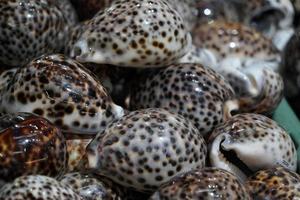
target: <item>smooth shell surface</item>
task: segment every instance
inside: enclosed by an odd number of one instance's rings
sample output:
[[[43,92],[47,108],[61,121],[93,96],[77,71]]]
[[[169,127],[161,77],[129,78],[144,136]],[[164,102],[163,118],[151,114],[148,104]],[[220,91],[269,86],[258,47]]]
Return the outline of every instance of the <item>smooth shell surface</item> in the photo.
[[[88,23],[84,31],[81,36],[75,44],[71,53],[71,56],[82,62],[92,62],[102,64],[111,64],[120,66],[139,67],[155,67],[164,66],[172,63],[184,55],[191,42],[190,34],[187,32],[183,21],[179,14],[164,0],[148,1],[150,0],[117,0],[110,7],[99,13],[92,19]]]
[[[290,0],[244,0],[239,2],[242,6],[240,9],[244,13],[244,17],[240,20],[244,23],[255,28],[259,31],[263,33],[266,37],[270,38],[277,47],[282,50],[294,32],[293,28],[293,24],[294,16],[295,12],[292,4]]]
[[[96,176],[92,174],[75,172],[73,173],[65,174],[60,180],[61,183],[70,187],[75,191],[85,200],[100,200],[104,199],[115,200],[121,200],[124,193],[117,185],[108,179],[104,177]]]
[[[176,177],[168,183],[163,185],[157,192],[152,195],[151,200],[162,200],[185,199],[201,199],[205,200],[214,199],[237,199],[250,200],[249,195],[244,187],[238,180],[234,175],[224,170],[215,168],[203,168],[205,169],[191,171],[185,174]]]
[[[197,168],[201,168],[205,166],[205,162],[207,150],[205,142],[202,136],[195,127],[184,118],[168,111],[161,109],[146,109],[129,113],[115,123],[110,125],[103,133],[99,133],[92,142],[88,145],[87,150],[89,164],[89,168],[94,169],[96,173],[102,174],[123,185],[141,191],[151,192],[158,188],[161,184],[166,182],[178,174]]]
[[[105,129],[108,123],[119,118],[123,115],[123,109],[112,102],[111,98],[98,80],[85,68],[79,63],[62,55],[51,55],[38,58],[27,65],[19,69],[15,74],[11,80],[7,82],[5,89],[1,91],[0,107],[0,111],[8,113],[21,112],[29,112],[37,114],[48,119],[61,128],[63,131],[81,134],[95,134]]]
[[[63,174],[66,169],[68,154],[67,156],[66,142],[60,130],[48,121],[43,118],[27,113],[19,113],[0,117],[0,179],[7,181],[12,181],[13,179],[23,175],[36,174],[49,175],[47,176],[57,177]]]
[[[246,177],[261,169],[267,169],[281,165],[293,171],[296,171],[297,165],[297,157],[294,143],[286,131],[277,125],[276,122],[262,115],[254,114],[241,114],[234,116],[226,122],[215,129],[209,140],[209,156],[210,162],[213,166],[225,169],[237,175],[240,179],[244,181]]]
[[[280,102],[282,98],[283,88],[283,82],[280,76],[273,71],[278,71],[281,64],[281,57],[279,52],[272,42],[256,31],[241,24],[216,21],[215,22],[197,27],[194,31],[194,41],[196,48],[191,49],[190,56],[185,58],[180,62],[185,62],[190,59],[193,62],[198,62],[206,66],[214,69],[225,77],[230,83],[241,100],[240,110],[248,112],[265,113],[272,112]]]
[[[46,200],[75,200],[81,200],[83,199],[70,188],[60,183],[56,180],[52,178],[44,176],[36,175],[37,176],[30,175],[32,176],[23,176],[16,179],[11,183],[7,184],[3,186],[0,191],[0,200],[27,200],[31,199]]]
[[[229,84],[221,75],[210,69],[206,68],[199,64],[176,64],[160,70],[156,73],[148,74],[146,79],[142,79],[137,85],[135,91],[132,93],[130,101],[132,109],[151,108],[151,107],[164,108],[170,110],[179,114],[190,120],[200,132],[201,134],[205,135],[210,132],[213,128],[224,120],[224,117],[228,115],[230,108],[226,104],[227,101],[234,98],[233,90]]]
[[[54,0],[42,0],[38,1],[32,0],[7,0],[5,1],[0,1],[0,22],[1,26],[0,33],[0,39],[1,43],[0,48],[0,62],[9,65],[20,67],[20,65],[24,65],[32,59],[43,54],[57,52],[61,49],[67,28],[70,21],[64,14],[68,13],[62,9],[68,8],[65,0],[61,3]]]
[[[273,169],[262,170],[258,172],[247,180],[245,184],[246,188],[253,199],[300,199],[300,176],[296,173],[287,169],[281,167],[271,168]]]
[[[238,23],[233,23],[221,21],[216,21],[214,22],[197,26],[193,31],[193,41],[195,46],[206,52],[208,59],[203,61],[209,66],[218,69],[223,67],[242,68],[246,68],[252,65],[261,67],[262,68],[267,66],[277,71],[279,70],[281,60],[279,51],[272,43],[271,41],[266,38],[261,34],[253,29]]]

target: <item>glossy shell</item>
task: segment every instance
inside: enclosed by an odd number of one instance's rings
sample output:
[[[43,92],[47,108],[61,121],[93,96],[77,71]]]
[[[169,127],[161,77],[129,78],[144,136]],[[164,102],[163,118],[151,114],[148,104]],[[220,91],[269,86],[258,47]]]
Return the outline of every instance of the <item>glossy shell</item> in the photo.
[[[274,168],[260,171],[248,179],[245,185],[249,193],[253,199],[300,199],[300,176],[296,173],[289,170],[281,167],[276,167],[278,168]]]
[[[292,4],[290,0],[244,0],[243,3],[244,5],[239,9],[244,11],[244,16],[242,20],[245,24],[253,27],[264,34],[268,38],[272,39],[273,43],[280,49],[283,49],[286,44],[294,32],[293,28],[293,24],[294,16],[295,12]]]
[[[267,169],[281,165],[286,167],[293,171],[296,171],[297,165],[297,157],[294,143],[286,131],[280,127],[272,120],[262,115],[254,114],[242,114],[234,116],[226,122],[215,129],[209,140],[209,157],[211,165],[217,167],[227,170],[237,175],[239,179],[244,181],[246,177],[261,169]]]
[[[39,174],[57,177],[63,174],[66,168],[67,162],[67,152],[65,140],[60,130],[48,121],[40,117],[26,113],[17,113],[19,114],[5,115],[0,118],[0,179],[7,181],[12,181],[13,179],[23,175],[34,174]]]
[[[201,168],[205,166],[206,153],[207,151],[205,142],[202,136],[194,126],[181,116],[175,114],[162,109],[146,109],[129,113],[118,121],[110,125],[103,133],[99,133],[92,142],[88,145],[87,150],[89,164],[89,168],[94,169],[96,173],[102,174],[127,187],[131,187],[139,191],[151,192],[158,188],[161,184],[166,182],[178,174],[197,168]]]
[[[216,126],[223,121],[228,114],[231,106],[225,105],[227,101],[235,97],[232,89],[228,82],[220,75],[211,69],[206,68],[199,64],[178,64],[176,65],[172,65],[166,68],[162,69],[156,73],[148,74],[146,78],[142,78],[140,82],[136,85],[136,89],[132,94],[130,101],[132,109],[150,108],[153,107],[168,109],[181,115],[190,120],[200,132],[201,134],[205,135],[211,131]]]
[[[201,199],[205,200],[214,199],[237,199],[250,200],[249,195],[244,187],[238,180],[234,175],[224,170],[215,168],[203,168],[205,169],[191,171],[185,174],[176,177],[168,183],[163,185],[159,190],[152,195],[151,200],[162,200],[185,199]]]
[[[281,57],[279,52],[272,42],[256,31],[240,24],[216,21],[216,22],[200,26],[193,31],[196,49],[192,49],[191,55],[194,57],[198,55],[198,61],[204,65],[213,68],[224,76],[230,83],[238,96],[243,101],[239,109],[248,112],[265,113],[273,111],[281,101],[283,90],[283,83],[281,77],[276,73],[271,70],[278,71],[281,64]]]
[[[48,119],[61,128],[63,131],[81,134],[95,134],[105,129],[108,123],[119,118],[123,115],[123,109],[112,102],[111,98],[98,80],[85,68],[79,63],[62,55],[51,55],[41,57],[31,62],[18,70],[13,78],[7,84],[1,94],[0,105],[0,111],[9,113],[20,112],[29,112],[37,114]]]
[[[219,21],[215,21],[215,22],[196,27],[193,31],[193,39],[194,45],[207,53],[207,64],[216,69],[233,65],[233,67],[245,68],[254,65],[258,65],[262,68],[268,66],[275,70],[279,70],[279,65],[281,61],[279,51],[271,42],[258,32],[241,24]]]
[[[191,42],[191,38],[185,27],[184,23],[179,14],[164,0],[149,1],[145,0],[138,1],[132,0],[119,0],[114,2],[111,6],[102,12],[99,12],[93,19],[89,21],[84,31],[81,36],[75,44],[70,55],[78,60],[82,62],[90,62],[102,64],[111,64],[119,66],[136,67],[158,67],[167,65],[172,63],[184,55]]]
[[[19,67],[25,64],[34,58],[43,54],[57,52],[61,49],[68,25],[70,22],[66,15],[65,17],[66,12],[64,10],[66,3],[61,3],[57,4],[56,0],[43,0],[39,1],[29,0],[8,0],[6,1],[0,1],[0,22],[1,26],[0,33],[0,40],[2,41],[0,45],[0,62],[5,64]]]
[[[0,191],[0,200],[27,200],[32,199],[47,200],[51,199],[68,200],[82,200],[80,196],[73,191],[72,189],[67,186],[60,183],[54,179],[49,177],[38,175],[34,175],[36,176],[30,175],[32,176],[23,176],[16,179],[11,183],[5,185]]]
[[[93,174],[74,172],[74,173],[65,174],[60,180],[61,183],[70,187],[81,196],[83,200],[94,200],[92,199],[99,200],[105,199],[114,200],[119,200],[123,199],[124,193],[121,188],[117,188],[120,187],[108,179],[104,177],[98,176],[93,175]]]

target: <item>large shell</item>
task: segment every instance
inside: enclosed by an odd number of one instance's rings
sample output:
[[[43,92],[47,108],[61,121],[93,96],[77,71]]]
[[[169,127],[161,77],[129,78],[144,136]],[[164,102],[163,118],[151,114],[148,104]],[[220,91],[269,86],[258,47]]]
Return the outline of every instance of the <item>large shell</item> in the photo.
[[[234,116],[226,122],[215,129],[210,138],[209,147],[209,158],[212,165],[213,166],[225,169],[237,175],[240,179],[244,181],[246,177],[259,170],[266,169],[281,165],[295,171],[297,167],[297,158],[295,146],[291,138],[285,130],[280,127],[272,120],[262,115],[254,114],[242,114]]]
[[[150,1],[146,0],[134,1],[136,0],[117,0],[110,7],[103,11],[98,13],[94,18],[90,20],[81,36],[75,44],[71,53],[71,56],[82,62],[92,62],[102,64],[111,64],[120,66],[147,67],[153,67],[164,66],[172,63],[185,54],[191,42],[190,34],[186,30],[183,20],[177,12],[173,10],[171,6],[163,0]]]
[[[175,65],[172,65],[166,68],[162,69],[156,73],[149,74],[146,79],[141,78],[141,81],[136,84],[136,88],[130,99],[131,109],[151,108],[154,107],[167,109],[177,113],[189,119],[202,134],[205,135],[211,131],[216,126],[224,120],[224,117],[228,116],[231,109],[226,102],[234,98],[234,94],[232,89],[228,82],[220,75],[211,69],[206,68],[199,64],[179,64]]]
[[[154,193],[150,199],[153,200],[162,200],[185,199],[203,199],[207,200],[212,199],[237,199],[250,200],[250,197],[243,185],[239,181],[234,175],[224,170],[216,168],[203,168],[205,169],[191,171],[185,174],[180,175],[161,187],[160,187],[158,191]]]
[[[282,167],[278,167],[259,171],[256,174],[249,178],[245,184],[247,190],[253,199],[300,199],[300,178],[299,174]]]
[[[19,114],[5,115],[0,118],[0,179],[7,181],[11,181],[20,176],[31,174],[39,174],[57,177],[63,174],[66,169],[68,156],[67,153],[67,149],[65,139],[60,130],[48,121],[43,118],[27,113],[17,113]]]
[[[54,179],[49,177],[38,175],[34,175],[36,176],[30,175],[32,176],[23,176],[16,179],[11,183],[9,183],[3,186],[0,191],[0,200],[27,200],[32,199],[47,200],[51,199],[64,200],[83,200],[78,194],[76,194],[73,190],[67,186],[60,183]]]
[[[102,174],[123,185],[141,191],[151,192],[158,188],[161,184],[166,182],[178,174],[197,168],[201,168],[205,166],[206,152],[206,145],[202,136],[195,127],[184,118],[180,116],[162,109],[146,109],[132,112],[122,118],[118,121],[108,127],[103,133],[99,133],[91,143],[87,146],[87,152],[89,164],[89,168],[94,169],[96,173]]]
[[[256,31],[240,24],[217,21],[216,22],[200,26],[195,29],[193,33],[195,46],[194,52],[189,54],[194,57],[199,56],[198,61],[204,65],[214,69],[226,77],[241,100],[240,110],[249,112],[266,113],[273,111],[281,101],[283,90],[283,82],[279,75],[273,71],[278,71],[281,64],[281,57],[279,52],[272,42]],[[180,61],[185,63],[186,60]]]
[[[5,89],[1,92],[0,107],[0,111],[8,113],[21,112],[30,112],[35,113],[48,119],[65,131],[80,134],[95,134],[105,129],[108,123],[119,118],[123,115],[123,109],[112,102],[112,101],[99,81],[86,69],[79,63],[74,60],[67,58],[62,55],[51,55],[47,56],[43,56],[31,62],[27,65],[19,69],[11,80],[7,82]]]
[[[56,0],[42,0],[38,1],[34,0],[2,0],[0,3],[0,21],[1,25],[0,36],[0,62],[5,64],[19,67],[19,66],[27,63],[32,59],[45,53],[49,53],[58,52],[64,46],[62,46],[68,25],[71,23],[64,9],[68,8],[67,3],[65,0],[61,3],[56,2]]]

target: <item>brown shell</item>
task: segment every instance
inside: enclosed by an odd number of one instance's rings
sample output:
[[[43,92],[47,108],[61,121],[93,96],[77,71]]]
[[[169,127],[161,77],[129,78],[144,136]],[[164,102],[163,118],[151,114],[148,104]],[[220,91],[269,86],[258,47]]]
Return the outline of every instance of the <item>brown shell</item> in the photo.
[[[35,174],[48,175],[46,176],[56,177],[60,176],[65,170],[67,162],[67,153],[65,140],[60,130],[48,121],[46,119],[30,114],[21,113],[13,115],[5,115],[0,118],[0,176],[2,180],[9,181],[17,177],[24,175]]]
[[[300,175],[294,172],[288,170],[285,168],[279,167],[277,168],[269,169],[260,171],[250,178],[248,180],[245,185],[251,196],[255,199],[300,199]]]

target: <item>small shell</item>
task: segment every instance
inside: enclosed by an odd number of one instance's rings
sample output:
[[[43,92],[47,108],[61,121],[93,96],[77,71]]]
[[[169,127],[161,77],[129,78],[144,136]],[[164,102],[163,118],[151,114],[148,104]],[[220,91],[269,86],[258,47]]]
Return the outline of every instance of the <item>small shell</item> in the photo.
[[[218,167],[229,171],[235,174],[243,181],[245,180],[247,176],[259,170],[264,169],[271,168],[279,165],[283,165],[291,170],[295,171],[297,167],[297,157],[294,143],[284,129],[280,127],[272,120],[262,115],[254,114],[239,114],[241,115],[236,115],[223,124],[216,128],[210,137],[209,142],[209,158],[212,166]]]
[[[27,200],[31,199],[48,200],[52,199],[63,200],[82,200],[82,198],[71,189],[65,185],[60,183],[54,179],[49,177],[38,175],[34,175],[36,176],[30,175],[32,176],[23,176],[16,179],[11,183],[5,185],[1,188],[0,193],[0,200]]]
[[[258,172],[247,180],[245,186],[253,199],[300,199],[300,178],[299,174],[282,167],[278,167],[276,168],[262,170]]]
[[[183,116],[191,121],[201,134],[205,135],[211,131],[216,126],[224,120],[231,110],[230,105],[229,107],[230,100],[234,98],[234,94],[232,89],[228,82],[220,75],[211,69],[206,68],[199,64],[179,64],[175,65],[172,65],[166,68],[162,69],[156,73],[148,74],[146,80],[142,78],[140,82],[136,84],[136,88],[132,93],[130,100],[131,109],[152,108],[154,107],[167,109],[177,113]]]
[[[68,18],[64,15],[66,12],[62,10],[60,6],[65,6],[65,3],[57,5],[58,2],[50,0],[42,0],[38,1],[34,0],[2,0],[0,3],[0,22],[1,26],[0,33],[0,62],[8,65],[20,67],[28,62],[32,59],[43,54],[57,52],[61,50],[68,25],[70,23]]]
[[[0,116],[0,179],[7,181],[10,181],[19,176],[31,174],[39,174],[57,177],[63,174],[67,165],[67,151],[65,139],[59,129],[45,119],[28,113],[19,113],[17,114]]]
[[[180,116],[162,109],[147,109],[133,112],[126,115],[118,121],[110,125],[103,133],[99,133],[91,143],[87,146],[87,152],[89,164],[89,168],[93,169],[98,173],[108,177],[124,186],[134,188],[135,190],[149,192],[154,191],[162,184],[179,174],[197,168],[201,168],[205,166],[206,152],[206,145],[202,136],[195,127],[184,118]]]
[[[74,173],[70,173],[63,176],[60,180],[60,181],[63,185],[67,185],[70,187],[81,196],[83,200],[100,200],[104,199],[115,200],[119,200],[123,199],[124,195],[124,189],[119,188],[119,186],[108,179],[104,177],[97,176],[92,174],[75,172]]]
[[[138,1],[132,0],[119,0],[114,2],[111,6],[102,12],[97,13],[95,17],[89,21],[84,31],[81,36],[75,44],[71,53],[71,56],[82,62],[91,62],[101,64],[111,64],[119,66],[136,67],[158,67],[167,65],[172,63],[181,57],[186,53],[191,42],[191,38],[185,27],[184,23],[179,14],[164,0],[158,0],[154,1],[142,0]]]
[[[158,189],[160,190],[153,194],[150,200],[163,200],[186,199],[237,199],[250,200],[250,197],[243,185],[242,185],[234,175],[224,170],[215,168],[203,168],[205,169],[191,171],[185,174],[180,175]]]
[[[108,123],[121,117],[124,113],[122,108],[113,103],[111,99],[99,81],[85,68],[79,63],[74,60],[67,58],[62,55],[50,55],[48,56],[43,56],[31,62],[18,70],[13,78],[7,83],[7,87],[1,92],[0,107],[0,111],[8,113],[21,112],[29,112],[37,114],[46,118],[66,132],[82,134],[95,134],[105,129]]]

